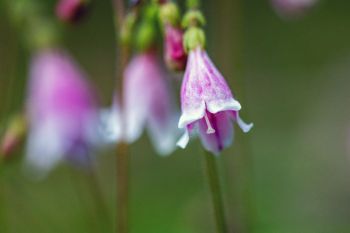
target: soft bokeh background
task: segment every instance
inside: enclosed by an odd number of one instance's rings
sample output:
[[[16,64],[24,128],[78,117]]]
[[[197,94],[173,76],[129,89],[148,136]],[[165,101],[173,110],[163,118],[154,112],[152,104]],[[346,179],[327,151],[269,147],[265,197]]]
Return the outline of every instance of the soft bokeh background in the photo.
[[[203,6],[208,18],[208,51],[229,82],[243,106],[242,114],[245,120],[255,122],[255,128],[246,136],[236,127],[236,140],[233,146],[223,153],[220,164],[230,225],[237,232],[272,233],[350,233],[350,114],[350,18],[349,14],[350,2],[341,0],[323,1],[304,18],[296,21],[287,21],[278,17],[266,0],[222,0],[218,1],[204,1]],[[101,152],[94,175],[63,165],[54,170],[47,179],[39,182],[33,181],[23,173],[21,160],[22,150],[17,151],[18,157],[0,168],[0,233],[10,233],[113,232],[115,200],[115,166],[114,147]],[[131,233],[199,233],[214,232],[209,195],[203,174],[202,151],[198,141],[193,141],[187,150],[177,150],[171,157],[161,158],[155,154],[145,134],[131,149]],[[66,46],[86,71],[98,90],[102,103],[108,106],[114,88],[115,64],[115,39],[110,1],[96,1],[87,19],[76,27],[66,27],[64,37]],[[1,3],[0,15],[0,132],[11,115],[22,108],[24,95],[28,54],[23,48],[19,35],[9,22],[4,7]],[[101,196],[106,206],[101,208]],[[96,186],[100,186],[100,192],[96,192]]]

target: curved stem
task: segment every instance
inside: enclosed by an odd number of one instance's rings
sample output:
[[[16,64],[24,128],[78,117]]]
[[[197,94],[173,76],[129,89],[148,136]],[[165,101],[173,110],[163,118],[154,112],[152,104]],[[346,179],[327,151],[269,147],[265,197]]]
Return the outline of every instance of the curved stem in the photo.
[[[216,161],[216,157],[212,154],[209,152],[205,152],[205,157],[206,169],[207,177],[210,188],[212,203],[214,210],[215,217],[216,223],[217,233],[227,233],[227,225],[225,217],[225,213],[223,199],[222,190],[220,184],[220,180],[217,167]]]

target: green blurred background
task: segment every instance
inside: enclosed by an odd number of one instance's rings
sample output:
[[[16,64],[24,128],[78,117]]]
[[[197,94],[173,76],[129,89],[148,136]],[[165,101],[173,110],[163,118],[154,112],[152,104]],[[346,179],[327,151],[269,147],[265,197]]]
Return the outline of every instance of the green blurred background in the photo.
[[[202,3],[207,17],[208,51],[243,105],[242,114],[245,120],[254,122],[255,126],[249,134],[243,134],[236,126],[236,139],[233,146],[222,154],[220,164],[230,227],[237,232],[276,233],[350,233],[350,121],[350,45],[350,2],[342,0],[322,1],[304,18],[292,21],[283,20],[276,14],[267,0],[207,0]],[[47,179],[39,182],[31,180],[23,172],[20,156],[0,168],[0,233],[7,233],[113,232],[115,216],[115,152],[112,146],[99,154],[94,176],[82,170],[75,170],[64,164],[55,169]],[[199,142],[195,139],[186,150],[177,150],[171,157],[162,158],[155,154],[146,135],[131,147],[131,198],[131,233],[199,233],[214,232],[214,228],[208,189],[203,175],[202,150]],[[95,0],[89,16],[78,26],[66,26],[64,32],[64,44],[85,70],[96,87],[103,105],[108,106],[114,89],[116,57],[111,2]],[[19,34],[9,21],[5,8],[0,5],[0,132],[8,118],[23,107],[28,54],[23,48]],[[104,200],[105,208],[101,207],[101,195]],[[96,192],[96,185],[100,186],[100,192]],[[24,151],[20,150],[16,153],[21,156]]]

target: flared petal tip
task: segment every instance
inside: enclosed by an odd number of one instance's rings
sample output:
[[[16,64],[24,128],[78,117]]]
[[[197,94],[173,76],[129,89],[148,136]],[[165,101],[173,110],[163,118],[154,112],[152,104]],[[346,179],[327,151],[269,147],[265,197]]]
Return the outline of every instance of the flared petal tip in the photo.
[[[206,102],[208,111],[214,114],[223,111],[229,111],[229,110],[233,111],[237,111],[241,110],[241,105],[238,101],[233,98],[230,98],[230,99],[223,101],[222,100],[218,101],[208,101],[207,104]]]
[[[178,127],[179,128],[181,129],[184,128],[191,123],[200,119],[204,117],[205,113],[205,105],[203,102],[203,106],[197,110],[190,113],[188,113],[184,112],[181,116],[179,120]]]
[[[255,125],[252,123],[246,123],[241,119],[239,115],[237,117],[237,123],[244,133],[248,133],[252,128]]]
[[[185,149],[189,141],[189,134],[187,130],[186,131],[181,137],[178,141],[176,145],[181,148],[184,149]]]

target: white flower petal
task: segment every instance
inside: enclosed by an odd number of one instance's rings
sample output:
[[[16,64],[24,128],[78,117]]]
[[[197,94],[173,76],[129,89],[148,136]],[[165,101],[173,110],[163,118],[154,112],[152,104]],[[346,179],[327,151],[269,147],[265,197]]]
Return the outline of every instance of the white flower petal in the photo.
[[[121,119],[120,112],[119,108],[118,108],[114,106],[110,109],[104,109],[100,110],[99,119],[100,117],[99,132],[99,133],[102,139],[102,143],[114,143],[118,142],[121,138],[122,134],[121,127]]]
[[[178,127],[179,129],[184,128],[191,123],[200,119],[204,117],[205,113],[206,105],[205,107],[205,102],[203,101],[200,106],[194,109],[191,109],[191,111],[183,111],[183,112],[179,120]]]
[[[249,132],[254,125],[253,123],[248,123],[250,124],[245,123],[240,117],[237,111],[237,123],[244,133],[245,133]]]
[[[206,102],[207,110],[212,113],[214,114],[223,111],[231,110],[234,111],[238,111],[242,108],[241,107],[240,103],[236,100],[232,98],[229,99],[224,101],[220,100],[214,101],[210,101]]]
[[[178,146],[183,149],[186,148],[187,145],[189,141],[189,133],[188,128],[187,130],[186,128],[184,133],[179,140],[178,139],[177,146]]]
[[[176,126],[176,122],[178,118],[175,113],[169,112],[166,118],[160,119],[152,118],[152,113],[149,119],[148,126],[148,131],[151,140],[158,154],[163,155],[167,155],[171,154],[174,150],[176,146],[176,140],[179,134],[179,130]]]
[[[64,158],[65,151],[67,146],[63,138],[61,137],[59,125],[53,122],[49,123],[45,123],[38,128],[32,130],[28,137],[27,154],[26,161],[29,169],[35,170],[36,173],[40,173],[44,174],[48,172],[60,161]]]

